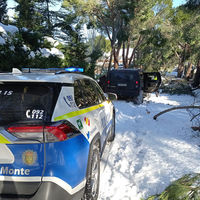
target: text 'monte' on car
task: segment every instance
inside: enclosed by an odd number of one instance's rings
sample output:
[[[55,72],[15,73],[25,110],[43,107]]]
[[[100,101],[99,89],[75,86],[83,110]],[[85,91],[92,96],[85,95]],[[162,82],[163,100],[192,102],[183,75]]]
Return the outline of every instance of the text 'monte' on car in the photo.
[[[111,94],[105,95],[97,83],[91,78],[82,74],[57,72],[43,73],[31,70],[23,73],[16,69],[11,73],[1,73],[0,76],[0,199],[20,199],[43,200],[52,200],[89,199],[93,200],[98,199],[100,170],[100,157],[107,141],[113,141],[115,136],[115,110],[113,105],[108,97],[115,99],[115,95]]]

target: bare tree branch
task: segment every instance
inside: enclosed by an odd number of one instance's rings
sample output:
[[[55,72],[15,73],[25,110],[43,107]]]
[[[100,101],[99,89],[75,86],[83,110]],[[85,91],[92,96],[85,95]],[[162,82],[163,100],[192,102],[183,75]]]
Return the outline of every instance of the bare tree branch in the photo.
[[[156,118],[163,114],[174,110],[183,109],[200,109],[200,106],[181,106],[179,107],[173,107],[169,109],[163,111],[157,114],[153,117],[154,120],[158,119]]]

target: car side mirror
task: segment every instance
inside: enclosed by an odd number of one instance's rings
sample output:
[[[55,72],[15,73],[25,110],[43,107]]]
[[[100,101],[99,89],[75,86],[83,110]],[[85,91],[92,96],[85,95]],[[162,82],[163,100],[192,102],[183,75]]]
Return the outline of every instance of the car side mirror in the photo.
[[[114,101],[112,100],[117,100],[117,95],[114,93],[105,93],[106,98],[109,100]]]

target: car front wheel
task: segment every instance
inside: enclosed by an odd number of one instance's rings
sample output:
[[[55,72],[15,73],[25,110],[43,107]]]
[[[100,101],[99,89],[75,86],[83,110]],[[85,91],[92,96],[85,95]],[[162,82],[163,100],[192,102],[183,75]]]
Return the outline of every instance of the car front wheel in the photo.
[[[97,200],[99,192],[99,188],[100,174],[100,155],[99,146],[98,144],[94,144],[92,147],[91,154],[89,158],[88,164],[87,177],[85,191],[84,195],[83,200]]]

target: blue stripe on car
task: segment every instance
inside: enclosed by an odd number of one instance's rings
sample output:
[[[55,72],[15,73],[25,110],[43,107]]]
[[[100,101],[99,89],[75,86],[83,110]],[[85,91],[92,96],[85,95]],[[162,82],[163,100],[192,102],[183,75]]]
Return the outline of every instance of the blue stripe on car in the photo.
[[[87,166],[89,151],[89,143],[87,139],[81,134],[81,135],[72,138],[62,142],[48,143],[46,145],[46,165],[45,172],[44,176],[52,176],[57,177],[68,183],[72,188],[76,186],[84,180],[86,175]]]
[[[89,153],[89,142],[82,134],[72,138],[65,141],[59,142],[49,143],[45,143],[46,155],[44,159],[44,144],[41,143],[37,144],[12,144],[8,145],[8,146],[14,155],[16,161],[12,164],[0,164],[0,176],[19,176],[23,177],[32,176],[30,177],[37,176],[42,176],[43,172],[44,162],[45,159],[46,164],[44,176],[49,177],[57,177],[68,183],[72,188],[76,186],[82,182],[85,178],[86,174],[88,157]],[[37,153],[37,159],[34,164],[30,165],[25,164],[23,160],[23,153],[28,150],[33,151]],[[24,173],[25,169],[29,171],[28,175]]]

